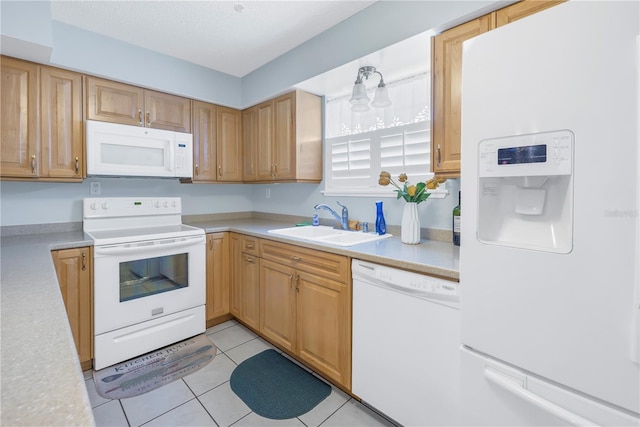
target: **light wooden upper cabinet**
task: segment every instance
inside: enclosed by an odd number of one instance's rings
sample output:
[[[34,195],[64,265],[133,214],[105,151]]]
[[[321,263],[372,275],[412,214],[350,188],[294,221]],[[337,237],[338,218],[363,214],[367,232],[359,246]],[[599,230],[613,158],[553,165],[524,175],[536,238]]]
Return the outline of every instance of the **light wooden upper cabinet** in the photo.
[[[432,170],[439,176],[448,177],[455,177],[460,175],[461,143],[461,86],[462,64],[462,45],[464,41],[490,30],[492,26],[492,15],[485,15],[441,33],[431,38],[432,100],[432,110],[431,136],[432,140],[431,159]]]
[[[274,111],[273,100],[256,105],[256,117],[255,122],[257,137],[256,149],[257,165],[257,177],[258,181],[270,181],[274,179],[274,161],[273,157],[274,145]]]
[[[68,249],[52,251],[52,256],[62,296],[76,347],[83,370],[91,368],[93,353],[93,327],[92,256],[90,247]]]
[[[431,166],[436,175],[443,177],[460,177],[461,139],[461,104],[462,42],[480,34],[530,15],[563,2],[558,0],[524,0],[450,29],[432,37],[431,58],[432,93]]]
[[[243,174],[242,147],[242,120],[241,111],[225,107],[217,106],[217,156],[218,181],[231,182],[238,182],[242,181]]]
[[[255,137],[255,145],[257,172],[257,181],[270,182],[320,182],[322,178],[322,146],[321,97],[300,91],[294,91],[258,105],[251,109],[251,114],[255,114],[252,123],[256,128]],[[244,172],[249,177],[253,177],[253,171]]]
[[[524,0],[501,9],[495,12],[495,22],[496,28],[531,15],[548,8],[564,2],[565,0]]]
[[[193,137],[194,141],[193,182],[242,182],[242,176],[241,111],[199,101],[193,101]]]
[[[144,89],[138,87],[93,77],[86,77],[87,102],[86,115],[87,119],[154,128],[191,133],[191,99]]]
[[[41,126],[40,130],[41,142],[41,168],[42,176],[78,179],[82,179],[84,166],[84,140],[82,114],[82,76],[77,73],[50,67],[42,67],[40,75],[41,86]]]
[[[216,142],[217,133],[216,126],[216,106],[212,104],[199,101],[193,101],[193,112],[192,116],[193,120],[193,153],[194,157],[193,164],[193,176],[192,180],[195,182],[215,182],[217,177]]]
[[[82,120],[82,76],[76,73],[51,67],[42,66],[13,58],[2,57],[1,65],[2,85],[1,95],[2,107],[0,130],[1,146],[1,174],[3,178],[23,178],[56,181],[81,181],[84,174],[84,142]]]
[[[258,140],[257,121],[257,106],[242,111],[242,128],[243,172],[243,182],[251,182],[256,181],[258,176],[257,147]]]
[[[37,165],[40,155],[38,112],[38,92],[39,68],[36,64],[2,57],[0,62],[1,80],[1,115],[0,132],[2,177],[39,177]]]

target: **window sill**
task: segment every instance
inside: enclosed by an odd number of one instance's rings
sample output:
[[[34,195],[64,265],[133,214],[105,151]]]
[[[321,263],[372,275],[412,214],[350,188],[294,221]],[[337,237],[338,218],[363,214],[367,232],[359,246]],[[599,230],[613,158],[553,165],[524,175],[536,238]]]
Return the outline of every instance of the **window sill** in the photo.
[[[370,189],[326,189],[320,192],[325,196],[371,197],[380,198],[397,198],[397,194],[393,191],[389,191]],[[438,188],[433,190],[426,190],[430,194],[429,198],[438,199],[445,199],[449,193],[449,190],[442,188]]]

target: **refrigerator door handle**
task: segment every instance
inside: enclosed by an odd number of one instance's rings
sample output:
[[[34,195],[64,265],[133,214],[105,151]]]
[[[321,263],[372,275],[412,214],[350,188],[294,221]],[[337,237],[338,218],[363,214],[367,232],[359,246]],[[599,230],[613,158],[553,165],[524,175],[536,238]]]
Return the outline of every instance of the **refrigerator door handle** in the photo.
[[[488,380],[504,389],[547,412],[552,414],[575,426],[596,426],[597,424],[578,415],[557,404],[545,399],[538,395],[526,389],[524,381],[519,381],[511,376],[507,375],[488,365],[485,366],[484,375]]]

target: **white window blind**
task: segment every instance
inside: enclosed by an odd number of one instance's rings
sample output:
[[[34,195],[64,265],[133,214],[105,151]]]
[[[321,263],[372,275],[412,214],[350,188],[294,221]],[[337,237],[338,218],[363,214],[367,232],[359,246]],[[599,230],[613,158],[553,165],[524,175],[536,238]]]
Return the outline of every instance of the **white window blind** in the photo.
[[[392,187],[382,187],[378,185],[379,174],[383,169],[395,177],[404,172],[409,176],[411,184],[427,180],[434,175],[429,172],[430,148],[430,133],[428,120],[407,125],[327,139],[327,168],[325,175],[325,194],[360,194],[364,196],[392,194]]]

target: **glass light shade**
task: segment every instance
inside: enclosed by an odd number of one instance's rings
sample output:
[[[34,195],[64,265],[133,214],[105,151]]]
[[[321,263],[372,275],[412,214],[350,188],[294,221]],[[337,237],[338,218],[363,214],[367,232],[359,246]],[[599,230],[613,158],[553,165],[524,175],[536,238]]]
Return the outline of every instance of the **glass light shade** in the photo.
[[[369,103],[369,98],[367,95],[367,91],[365,86],[362,82],[354,85],[352,93],[352,97],[350,98],[349,102],[354,105],[361,105]]]
[[[364,103],[362,104],[355,104],[351,106],[351,111],[354,112],[366,112],[370,110],[369,104],[368,103]]]
[[[371,106],[378,108],[382,108],[389,107],[392,103],[389,97],[388,90],[386,86],[378,86],[375,92],[374,98],[372,102],[371,101]]]

